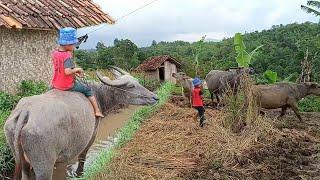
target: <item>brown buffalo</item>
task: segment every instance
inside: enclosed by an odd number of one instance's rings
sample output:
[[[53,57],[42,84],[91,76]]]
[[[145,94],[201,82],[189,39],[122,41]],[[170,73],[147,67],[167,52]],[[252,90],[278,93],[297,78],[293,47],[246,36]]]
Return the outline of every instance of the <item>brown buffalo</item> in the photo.
[[[257,102],[260,108],[273,109],[282,108],[282,111],[280,117],[284,116],[287,109],[291,108],[299,119],[302,121],[302,119],[298,109],[298,101],[310,95],[320,95],[320,88],[319,84],[315,83],[304,83],[300,84],[290,83],[278,83],[271,85],[256,85],[252,87],[252,94],[257,100]]]
[[[15,179],[26,179],[51,180],[55,163],[63,162],[67,162],[77,157],[79,158],[79,163],[77,171],[78,176],[82,174],[87,152],[94,141],[99,123],[99,119],[95,118],[93,109],[90,103],[86,97],[80,93],[54,90],[52,90],[42,95],[24,98],[19,103],[5,123],[5,133],[7,141],[15,157],[16,162]],[[114,67],[112,68],[119,73],[115,74],[118,79],[112,81],[107,77],[102,77],[98,72],[98,76],[102,83],[92,83],[88,84],[93,90],[101,109],[105,114],[111,109],[120,104],[126,104],[145,105],[154,104],[158,101],[156,95],[140,85],[138,81],[126,72],[118,68]],[[121,72],[121,77],[118,76]]]
[[[178,85],[180,85],[183,89],[183,93],[184,97],[187,101],[190,106],[191,106],[191,95],[193,88],[193,82],[192,84],[193,79],[185,74],[184,72],[181,72],[177,73],[173,73],[172,76],[173,77],[176,79]]]

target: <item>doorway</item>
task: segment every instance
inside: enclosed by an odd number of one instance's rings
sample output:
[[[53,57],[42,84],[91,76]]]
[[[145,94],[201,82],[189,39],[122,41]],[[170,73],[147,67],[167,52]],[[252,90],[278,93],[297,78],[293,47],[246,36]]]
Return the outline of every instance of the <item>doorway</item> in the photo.
[[[161,82],[165,81],[165,68],[164,67],[160,67],[159,70],[159,78]]]

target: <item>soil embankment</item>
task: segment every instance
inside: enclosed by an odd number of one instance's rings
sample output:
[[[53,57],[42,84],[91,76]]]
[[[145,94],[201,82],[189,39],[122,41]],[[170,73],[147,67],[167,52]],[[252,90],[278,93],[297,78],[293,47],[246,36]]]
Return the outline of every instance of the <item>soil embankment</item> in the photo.
[[[162,108],[146,123],[141,128],[136,134],[133,140],[120,150],[116,158],[106,167],[106,171],[98,176],[97,179],[320,179],[320,127],[320,113],[303,113],[304,122],[299,122],[294,115],[290,114],[283,120],[274,120],[275,114],[271,112],[270,119],[266,122],[261,122],[261,126],[252,128],[244,129],[242,133],[236,134],[232,133],[221,125],[224,115],[221,111],[210,109],[206,110],[206,115],[208,123],[203,129],[199,127],[197,118],[195,117],[196,113],[193,109],[185,107],[180,107],[180,101],[173,100]]]

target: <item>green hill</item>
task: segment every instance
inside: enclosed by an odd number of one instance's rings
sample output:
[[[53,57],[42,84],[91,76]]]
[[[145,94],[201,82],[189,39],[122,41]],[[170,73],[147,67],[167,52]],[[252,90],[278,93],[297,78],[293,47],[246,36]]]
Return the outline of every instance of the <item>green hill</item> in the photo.
[[[307,22],[302,24],[277,25],[268,30],[259,31],[244,34],[243,37],[249,51],[260,45],[264,45],[255,58],[253,66],[259,74],[269,69],[277,72],[280,78],[285,78],[292,74],[298,75],[301,71],[300,64],[308,48],[310,58],[314,59],[313,76],[314,80],[320,80],[320,53],[318,53],[320,48],[320,24]],[[99,68],[109,64],[116,65],[128,69],[134,68],[140,63],[151,56],[168,54],[178,59],[183,63],[183,71],[187,72],[190,76],[194,76],[194,55],[197,50],[197,43],[192,43],[180,41],[170,42],[161,42],[157,43],[153,41],[150,47],[137,48],[135,44],[129,40],[121,40],[115,39],[115,45],[111,47],[107,47],[100,43],[97,46],[97,51],[93,52],[77,51],[78,63],[85,68]],[[225,69],[237,65],[235,58],[235,53],[233,43],[233,38],[228,38],[218,42],[205,42],[199,56],[201,77],[212,69]],[[89,62],[87,53],[91,53]]]

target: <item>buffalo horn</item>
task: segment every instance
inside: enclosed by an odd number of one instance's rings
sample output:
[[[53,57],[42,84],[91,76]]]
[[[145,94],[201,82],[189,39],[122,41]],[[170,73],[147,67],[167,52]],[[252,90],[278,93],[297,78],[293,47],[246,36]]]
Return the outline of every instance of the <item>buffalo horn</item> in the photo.
[[[110,80],[110,78],[103,76],[100,72],[96,72],[96,74],[100,81],[106,85],[114,87],[120,87],[128,84],[129,83],[122,80]]]
[[[123,75],[129,75],[131,74],[122,69],[114,66],[111,66],[109,67],[119,72]]]

